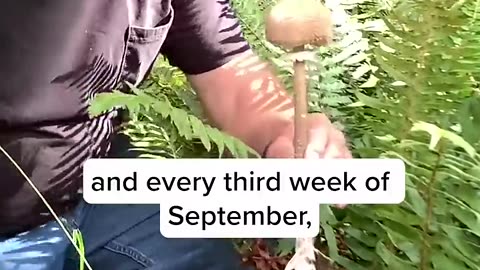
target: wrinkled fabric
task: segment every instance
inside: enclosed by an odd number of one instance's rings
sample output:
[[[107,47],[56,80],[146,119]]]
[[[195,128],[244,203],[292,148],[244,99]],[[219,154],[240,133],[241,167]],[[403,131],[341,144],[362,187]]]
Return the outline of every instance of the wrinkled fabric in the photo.
[[[30,231],[18,235],[12,238],[4,239],[0,238],[0,269],[5,270],[63,270],[67,250],[70,242],[60,227],[56,222],[49,222]]]
[[[219,67],[249,48],[241,33],[240,27],[228,0],[26,0],[3,0],[0,12],[0,58],[3,62],[0,66],[0,145],[8,151],[60,215],[74,208],[81,197],[82,164],[90,157],[103,157],[108,152],[118,117],[115,111],[93,119],[89,119],[88,106],[96,94],[122,87],[126,81],[138,85],[148,75],[157,56],[162,53],[173,64],[188,74],[199,74]],[[0,235],[11,236],[49,221],[53,218],[29,185],[7,158],[0,153],[0,179],[2,186],[0,190]]]

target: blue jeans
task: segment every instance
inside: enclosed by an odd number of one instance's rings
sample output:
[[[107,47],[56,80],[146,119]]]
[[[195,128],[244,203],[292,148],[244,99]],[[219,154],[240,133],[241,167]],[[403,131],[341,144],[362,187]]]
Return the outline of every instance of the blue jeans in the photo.
[[[166,239],[160,233],[160,212],[159,205],[90,205],[82,202],[72,214],[65,217],[68,221],[70,227],[81,231],[85,248],[85,254],[88,262],[94,270],[224,270],[244,270],[249,269],[240,265],[241,260],[229,239]],[[10,239],[0,239],[0,270],[79,270],[79,256],[58,224],[54,221]],[[111,157],[125,157],[133,158],[138,155],[133,152],[127,151],[130,147],[128,140],[120,135],[113,143]]]
[[[53,269],[51,270],[63,269],[65,254],[69,243],[63,232],[56,223],[52,222],[35,229],[21,234],[9,239],[4,239],[0,238],[0,269],[11,270],[42,270]]]
[[[247,268],[241,265],[241,260],[229,239],[166,239],[159,232],[159,205],[89,205],[83,202],[71,219],[71,226],[79,228],[82,233],[87,260],[94,270],[131,270],[135,269],[162,270],[238,270]],[[51,222],[43,226],[9,239],[0,239],[0,270],[79,270],[79,256],[56,222]]]

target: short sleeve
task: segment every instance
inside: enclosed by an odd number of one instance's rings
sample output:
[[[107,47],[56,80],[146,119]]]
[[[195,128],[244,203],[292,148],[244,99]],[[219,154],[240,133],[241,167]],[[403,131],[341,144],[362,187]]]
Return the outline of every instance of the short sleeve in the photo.
[[[239,54],[247,51],[251,48],[248,43],[244,38],[239,22],[229,0],[172,0],[172,4],[174,12],[174,20],[171,28],[162,47],[161,53],[166,56],[171,64],[181,69],[184,73],[192,75],[206,72],[222,66]]]

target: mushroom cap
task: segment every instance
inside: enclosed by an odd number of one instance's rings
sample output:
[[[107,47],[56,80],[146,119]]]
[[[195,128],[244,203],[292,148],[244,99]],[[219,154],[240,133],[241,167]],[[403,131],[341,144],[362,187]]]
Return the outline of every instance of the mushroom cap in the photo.
[[[267,14],[265,26],[266,28],[266,38],[272,43],[287,49],[293,49],[304,45],[323,46],[329,44],[332,40],[332,23],[330,10],[323,5],[319,0],[280,0],[277,4],[272,7]]]

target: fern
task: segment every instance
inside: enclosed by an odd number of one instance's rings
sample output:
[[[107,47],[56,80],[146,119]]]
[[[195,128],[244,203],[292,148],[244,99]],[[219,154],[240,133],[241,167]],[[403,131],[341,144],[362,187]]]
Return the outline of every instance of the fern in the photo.
[[[133,94],[124,93],[117,91],[110,93],[103,93],[98,95],[90,107],[90,115],[96,116],[114,108],[126,108],[132,118],[125,133],[133,139],[133,145],[147,154],[143,156],[156,157],[154,156],[175,158],[185,156],[178,154],[178,148],[174,146],[177,144],[176,139],[182,138],[188,141],[199,141],[209,153],[213,148],[212,143],[216,147],[220,158],[224,154],[224,150],[227,150],[236,157],[245,158],[253,156],[258,156],[255,151],[235,138],[223,133],[217,129],[205,124],[198,118],[184,109],[173,107],[166,95],[158,94],[154,96],[132,87]],[[161,122],[160,119],[166,119],[170,122]]]
[[[463,6],[452,8],[455,2],[446,0],[406,0],[398,3],[385,19],[389,34],[378,36],[383,45],[374,50],[376,63],[390,76],[390,83],[369,96],[358,94],[359,101],[365,107],[355,107],[358,119],[362,119],[362,125],[354,124],[363,134],[356,142],[356,150],[363,157],[393,157],[403,159],[407,165],[407,198],[400,206],[352,207],[343,221],[351,225],[346,228],[346,240],[350,254],[338,260],[352,269],[359,267],[382,269],[480,269],[480,196],[480,157],[477,153],[478,137],[470,135],[468,143],[462,136],[479,131],[478,116],[473,117],[472,102],[478,102],[478,87],[472,77],[478,76],[478,59],[480,35],[478,28],[478,20],[472,20],[474,2],[465,1]]]

